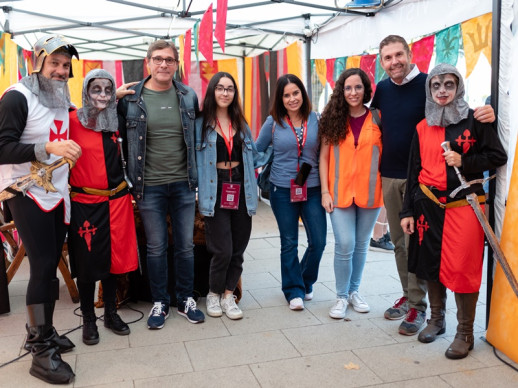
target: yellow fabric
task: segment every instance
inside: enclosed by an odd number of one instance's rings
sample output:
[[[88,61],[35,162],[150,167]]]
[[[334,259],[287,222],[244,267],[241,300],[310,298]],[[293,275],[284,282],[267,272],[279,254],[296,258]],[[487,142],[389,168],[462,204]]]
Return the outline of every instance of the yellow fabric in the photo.
[[[492,292],[491,301],[489,324],[486,336],[489,342],[515,362],[518,362],[518,331],[516,330],[518,319],[518,299],[511,288],[499,264],[497,263]],[[504,221],[501,238],[501,247],[508,261],[510,267],[515,276],[518,276],[518,239],[516,238],[518,231],[518,168],[513,168]],[[514,166],[518,166],[518,153],[515,154]]]
[[[17,46],[11,39],[11,35],[8,33],[3,33],[0,42],[0,48],[3,48],[5,50],[4,65],[0,67],[0,97],[5,90],[10,86],[18,82],[18,67],[17,50]]]
[[[488,13],[475,18],[474,18],[462,23],[461,27],[462,31],[464,50],[466,61],[466,78],[468,78],[478,61],[481,53],[483,52],[491,65],[492,32],[492,13]]]
[[[252,79],[252,71],[253,61],[251,57],[245,57],[244,62],[244,70],[245,75],[244,86],[244,114],[246,119],[248,123],[252,122]]]
[[[286,48],[287,67],[288,73],[294,74],[302,80],[302,65],[301,60],[302,56],[301,51],[301,47],[298,42],[294,42]]]
[[[179,72],[182,76],[185,74],[184,63],[184,35],[180,35],[178,38],[179,42]]]
[[[315,59],[315,70],[322,85],[325,87],[327,82],[327,68],[325,59]]]
[[[347,58],[346,69],[353,68],[360,68],[361,56],[359,55],[357,56],[350,56]]]
[[[84,80],[84,76],[83,72],[84,68],[84,64],[82,60],[78,60],[74,57],[72,60],[72,70],[74,77],[69,79],[68,84],[70,92],[71,98],[72,103],[78,108],[82,107],[82,89]]]
[[[226,72],[232,75],[238,86],[240,85],[239,78],[238,74],[237,59],[228,59],[224,60],[218,60],[217,63],[217,67],[218,71]]]

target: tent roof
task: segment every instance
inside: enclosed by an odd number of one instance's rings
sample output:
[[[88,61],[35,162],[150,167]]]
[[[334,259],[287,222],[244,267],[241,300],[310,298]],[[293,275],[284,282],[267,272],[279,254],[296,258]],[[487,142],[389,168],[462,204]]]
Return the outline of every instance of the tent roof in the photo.
[[[33,43],[45,33],[58,33],[64,35],[76,46],[82,59],[131,59],[144,57],[149,43],[158,38],[168,39],[183,34],[201,18],[211,3],[216,10],[217,0],[156,0],[152,2],[142,2],[122,0],[83,0],[79,1],[61,0],[0,0],[0,30],[11,33],[15,42],[26,49],[30,49]],[[257,55],[266,50],[276,50],[284,47],[296,40],[304,40],[338,17],[363,15],[370,12],[374,14],[398,0],[384,0],[381,8],[343,8],[348,0],[297,1],[293,0],[228,0],[227,28],[225,54],[214,40],[215,58],[251,56]]]

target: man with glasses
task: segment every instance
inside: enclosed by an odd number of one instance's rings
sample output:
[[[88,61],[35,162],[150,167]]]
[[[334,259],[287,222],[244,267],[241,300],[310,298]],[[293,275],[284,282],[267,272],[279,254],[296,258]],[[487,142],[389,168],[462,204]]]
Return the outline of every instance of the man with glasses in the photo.
[[[204,322],[204,315],[197,307],[193,297],[194,264],[193,235],[195,208],[195,190],[197,186],[194,141],[194,124],[199,108],[197,96],[191,88],[173,79],[178,67],[178,51],[172,42],[157,40],[148,47],[146,62],[151,75],[131,88],[136,92],[127,95],[118,102],[119,125],[127,157],[129,178],[133,185],[133,194],[140,212],[147,240],[147,265],[153,305],[148,320],[148,329],[161,329],[169,315],[170,297],[168,293],[168,265],[167,258],[168,240],[167,213],[171,218],[174,247],[174,258],[178,312],[192,323]]]

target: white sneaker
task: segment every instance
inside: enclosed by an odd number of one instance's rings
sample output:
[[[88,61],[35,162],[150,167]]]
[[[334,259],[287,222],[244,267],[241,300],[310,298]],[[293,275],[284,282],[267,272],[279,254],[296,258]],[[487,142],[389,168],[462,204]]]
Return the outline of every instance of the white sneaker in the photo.
[[[303,310],[304,308],[304,304],[302,298],[298,297],[291,299],[289,303],[289,308],[292,310]]]
[[[236,300],[236,296],[231,294],[230,296],[224,297],[221,298],[221,308],[223,312],[225,312],[226,316],[230,319],[235,320],[243,318],[243,313],[239,307],[237,305],[235,301]]]
[[[344,298],[337,298],[336,302],[335,303],[332,307],[329,312],[329,316],[332,318],[339,319],[344,319],[346,315],[346,311],[348,303],[346,299]]]
[[[222,316],[222,309],[220,305],[220,295],[215,293],[209,292],[207,295],[206,300],[207,314],[212,317],[218,317]]]
[[[312,292],[305,294],[304,300],[307,301],[308,301],[312,300],[314,295],[313,290]]]
[[[359,294],[357,291],[353,291],[349,296],[348,301],[353,307],[355,311],[362,313],[366,313],[370,311],[370,307],[369,306]]]

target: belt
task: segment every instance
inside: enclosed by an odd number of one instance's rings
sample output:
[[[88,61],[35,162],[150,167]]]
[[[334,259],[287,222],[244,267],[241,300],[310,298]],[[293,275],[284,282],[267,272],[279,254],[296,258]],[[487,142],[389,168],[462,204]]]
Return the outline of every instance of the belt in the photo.
[[[71,195],[72,199],[75,195],[82,193],[93,195],[110,197],[115,195],[127,187],[127,181],[123,181],[115,188],[107,190],[99,189],[84,187],[78,188],[74,187],[73,186]]]
[[[455,208],[470,205],[466,199],[462,199],[444,204],[440,202],[437,198],[432,192],[426,185],[420,183],[419,186],[424,194],[431,200],[436,204],[443,209]],[[480,204],[485,204],[485,195],[479,195],[478,198]]]

